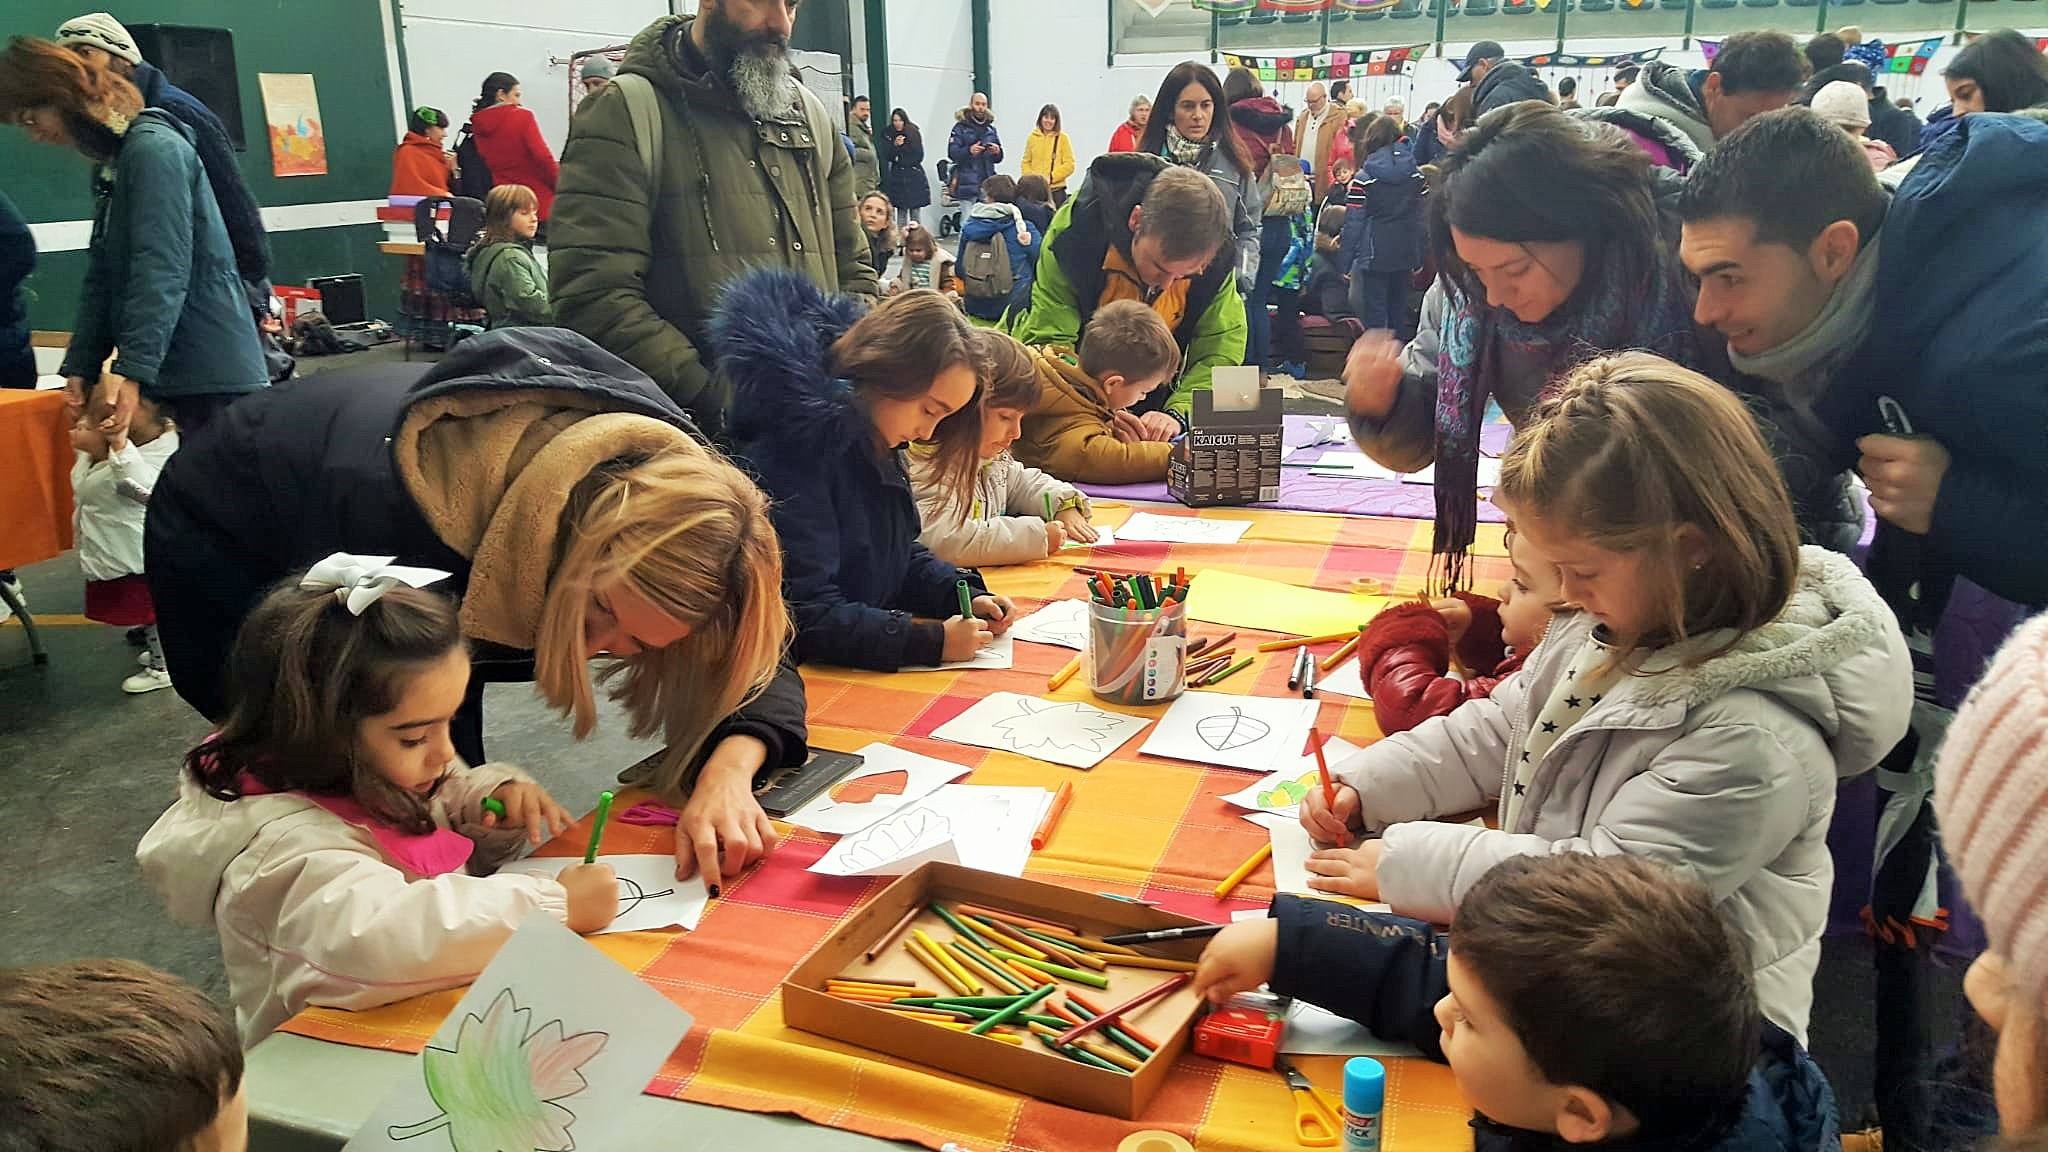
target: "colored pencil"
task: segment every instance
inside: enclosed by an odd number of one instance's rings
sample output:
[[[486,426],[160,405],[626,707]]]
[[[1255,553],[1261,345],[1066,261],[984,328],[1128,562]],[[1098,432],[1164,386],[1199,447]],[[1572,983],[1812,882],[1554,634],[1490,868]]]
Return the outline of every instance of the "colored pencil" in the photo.
[[[1190,982],[1192,974],[1178,974],[1117,1006],[1102,1013],[1090,1020],[1061,1034],[1055,1041],[1063,1045],[1069,1044],[1082,1035],[1110,1024],[1119,1024],[1124,1015],[1164,997]]]
[[[1017,927],[1052,931],[1071,934],[1077,931],[1073,925],[1034,916],[965,903],[954,905],[957,913],[1013,925]]]
[[[1037,1034],[1037,1039],[1048,1048],[1060,1055],[1097,1068],[1121,1074],[1127,1074],[1124,1070],[1080,1049],[1070,1046],[1063,1047],[1054,1043],[1053,1037]]]
[[[1357,650],[1361,635],[1354,635],[1341,646],[1330,656],[1324,659],[1320,666],[1321,671],[1328,672],[1333,670]]]
[[[1085,1040],[1080,1040],[1069,1046],[1074,1050],[1094,1057],[1099,1061],[1112,1064],[1128,1072],[1136,1072],[1142,1065],[1142,1061],[1127,1052],[1110,1048]],[[1033,1023],[1029,1029],[1043,1040],[1050,1040],[1060,1034],[1059,1030]]]
[[[584,861],[585,865],[595,862],[613,799],[613,792],[604,790],[600,795],[595,817]]]
[[[1050,491],[1043,493],[1043,499],[1045,511],[1044,519],[1048,521],[1054,521],[1056,514],[1052,495]]]
[[[923,966],[940,978],[941,982],[962,995],[971,995],[972,991],[969,986],[962,982],[935,956],[924,951],[921,944],[914,938],[903,942],[903,947]]]
[[[1065,685],[1080,669],[1084,656],[1078,653],[1073,659],[1054,675],[1048,678],[1047,685],[1048,691],[1055,691]]]
[[[1136,1026],[1127,1021],[1119,1020],[1114,1024],[1114,1028],[1123,1032],[1151,1051],[1157,1051],[1161,1046],[1158,1042],[1153,1040]],[[1070,989],[1066,995],[1066,1000],[1080,1012],[1092,1018],[1103,1014],[1101,1008],[1078,992]]]
[[[1040,988],[1032,993],[973,1026],[969,1031],[974,1034],[984,1034],[1027,1011],[1055,991],[1055,986],[1048,985]]]
[[[1353,631],[1349,631],[1306,638],[1293,638],[1271,641],[1259,646],[1259,652],[1271,652],[1297,646],[1311,646],[1342,641],[1351,638],[1357,633]]]
[[[1105,990],[1109,987],[1110,982],[1107,976],[1046,961],[1039,961],[998,950],[996,955],[1015,964],[1026,965],[1047,975]]]
[[[1324,749],[1324,739],[1317,728],[1311,727],[1310,739],[1317,765],[1321,786],[1328,808],[1334,811],[1336,797],[1333,783],[1326,760]]]
[[[828,989],[826,994],[833,998],[853,1002],[876,1004],[880,1005],[894,1003],[893,998],[883,993],[861,992],[838,989]]]
[[[1108,955],[1140,955],[1130,948],[1109,944],[1098,937],[1092,937],[1066,932],[1046,932],[1055,939],[1065,940],[1099,954]]]
[[[1149,1060],[1155,1050],[1136,1039],[1126,1025],[1120,1023],[1105,1026],[1104,1033],[1114,1042],[1142,1060]],[[1060,1014],[1074,1023],[1080,1023],[1099,1014],[1091,1009],[1075,1004],[1071,990],[1067,997],[1067,1005],[1072,1011]]]
[[[1029,990],[1004,970],[991,966],[977,957],[964,946],[961,940],[953,940],[942,945],[968,970],[989,979],[998,988],[1020,993]]]
[[[878,1006],[910,1018],[933,1022],[952,1023],[966,1020],[963,1014],[956,1014],[952,1012],[909,1008],[891,1004]]]
[[[864,953],[864,958],[871,963],[882,952],[892,945],[918,917],[924,909],[913,907],[881,938]]]
[[[1100,971],[1106,967],[1106,960],[1072,941],[1065,941],[1047,934],[1030,933],[1031,938],[1036,942],[1050,949],[1056,949],[1055,959],[1064,956],[1070,958],[1059,962],[1090,968]]]
[[[1056,984],[1054,978],[1022,962],[998,957],[999,961],[1033,987]]]
[[[1205,678],[1200,686],[1207,686],[1217,684],[1249,666],[1255,658],[1248,656],[1220,672],[1212,673]]]
[[[944,996],[933,998],[933,1006],[952,1008],[1004,1008],[1024,998],[1024,994],[1006,994],[1002,995]]]
[[[1214,893],[1217,898],[1224,898],[1240,883],[1272,856],[1272,846],[1270,842],[1264,844],[1216,887]]]
[[[1011,951],[1033,959],[1042,961],[1048,959],[1047,954],[1031,945],[1018,939],[1010,933],[997,928],[987,921],[977,921],[983,924],[983,934]],[[992,947],[990,950],[1001,956],[1003,950]]]
[[[979,939],[970,941],[963,938],[953,942],[960,946],[961,950],[974,957],[986,967],[991,968],[1008,976],[1016,991],[1028,991],[1037,985],[1038,981],[1025,981],[1015,976],[1004,963],[987,950],[985,942]]]
[[[827,982],[828,988],[867,991],[897,996],[936,995],[934,991],[910,985],[875,983],[861,981],[832,979]]]
[[[1194,962],[1147,956],[1131,957],[1113,956],[1104,958],[1106,964],[1112,967],[1138,968],[1182,972],[1194,972],[1198,967]]]
[[[837,978],[828,978],[828,982],[870,985],[885,987],[895,987],[909,989],[918,987],[915,981],[878,977],[841,977]]]
[[[913,929],[911,934],[913,940],[924,946],[950,972],[970,989],[970,994],[979,995],[982,991],[981,982],[971,973],[962,966],[932,938],[921,929]]]
[[[1061,784],[1032,837],[1032,846],[1034,850],[1042,850],[1049,841],[1053,831],[1072,799],[1073,789],[1071,780]],[[1075,661],[1076,666],[1079,661],[1078,656]]]
[[[927,906],[950,927],[963,938],[970,939],[975,943],[985,945],[988,941],[981,936],[973,927],[938,904],[934,903]]]

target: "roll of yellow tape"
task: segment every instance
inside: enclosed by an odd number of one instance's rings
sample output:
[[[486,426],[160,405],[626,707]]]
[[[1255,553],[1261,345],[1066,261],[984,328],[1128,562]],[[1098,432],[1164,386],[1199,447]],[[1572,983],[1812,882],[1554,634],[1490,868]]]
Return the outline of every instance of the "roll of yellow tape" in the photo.
[[[1193,1147],[1187,1140],[1177,1134],[1160,1130],[1146,1130],[1133,1133],[1119,1144],[1117,1152],[1193,1152]]]

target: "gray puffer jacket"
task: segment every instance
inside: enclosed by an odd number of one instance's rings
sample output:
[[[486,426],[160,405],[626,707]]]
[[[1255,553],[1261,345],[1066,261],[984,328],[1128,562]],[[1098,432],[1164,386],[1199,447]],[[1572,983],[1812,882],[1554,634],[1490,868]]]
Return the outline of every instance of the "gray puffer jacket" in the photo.
[[[1367,832],[1384,833],[1377,875],[1382,898],[1401,914],[1448,923],[1465,892],[1490,867],[1514,855],[1574,851],[1648,856],[1684,868],[1710,888],[1751,945],[1759,999],[1767,1017],[1804,1041],[1833,874],[1826,839],[1838,780],[1868,771],[1904,735],[1912,701],[1911,667],[1904,641],[1891,613],[1852,562],[1808,545],[1793,596],[1775,621],[1738,638],[1731,649],[1687,668],[1684,661],[1727,645],[1727,633],[1712,633],[1654,653],[1638,674],[1626,677],[1553,745],[1536,766],[1514,827],[1495,830],[1431,821],[1498,802],[1533,721],[1594,632],[1591,616],[1560,615],[1521,672],[1501,682],[1492,694],[1369,747],[1338,768],[1362,799]]]

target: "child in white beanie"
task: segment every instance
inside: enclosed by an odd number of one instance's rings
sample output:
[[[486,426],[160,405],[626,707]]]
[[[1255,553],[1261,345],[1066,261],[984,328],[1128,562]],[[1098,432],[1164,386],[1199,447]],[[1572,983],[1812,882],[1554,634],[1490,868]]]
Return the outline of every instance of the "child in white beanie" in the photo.
[[[1948,856],[1989,935],[1991,949],[1977,959],[1965,978],[1965,991],[1973,1006],[2000,1038],[1992,1075],[2001,1131],[2023,1148],[2048,1139],[2048,616],[2037,616],[2015,631],[1952,722],[1937,764],[1934,799]]]
[[[1881,171],[1897,160],[1896,152],[1884,141],[1869,138],[1866,133],[1871,121],[1869,110],[1870,97],[1860,85],[1847,80],[1835,80],[1821,87],[1810,101],[1810,108],[1822,118],[1841,127],[1861,143],[1875,171]]]

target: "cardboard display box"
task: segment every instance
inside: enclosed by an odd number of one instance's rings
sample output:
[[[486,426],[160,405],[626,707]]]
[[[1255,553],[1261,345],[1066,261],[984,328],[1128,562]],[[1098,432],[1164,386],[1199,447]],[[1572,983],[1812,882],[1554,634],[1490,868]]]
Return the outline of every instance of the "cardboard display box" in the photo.
[[[782,986],[784,1019],[791,1026],[883,1052],[1007,1090],[1128,1120],[1137,1119],[1188,1042],[1201,1005],[1190,984],[1131,1013],[1130,1022],[1162,1046],[1134,1073],[1113,1073],[1056,1055],[1033,1038],[1021,1047],[940,1027],[873,1006],[832,997],[825,992],[827,980],[874,978],[921,981],[929,989],[935,978],[903,949],[900,939],[870,962],[863,955],[910,911],[931,904],[967,903],[1073,925],[1080,933],[1098,935],[1186,926],[1201,923],[1172,913],[1033,881],[933,861],[902,877],[857,911],[794,969]],[[1088,1000],[1108,1009],[1178,974],[1168,970],[1110,967],[1108,990],[1079,989]],[[1198,939],[1144,947],[1147,954],[1194,961],[1207,941]],[[911,925],[943,941],[955,933],[928,910]]]
[[[1169,460],[1168,491],[1174,498],[1191,507],[1238,505],[1276,501],[1279,497],[1283,448],[1283,391],[1278,388],[1260,388],[1255,407],[1242,411],[1217,411],[1213,392],[1203,389],[1192,394],[1192,418],[1188,432],[1176,441]]]

